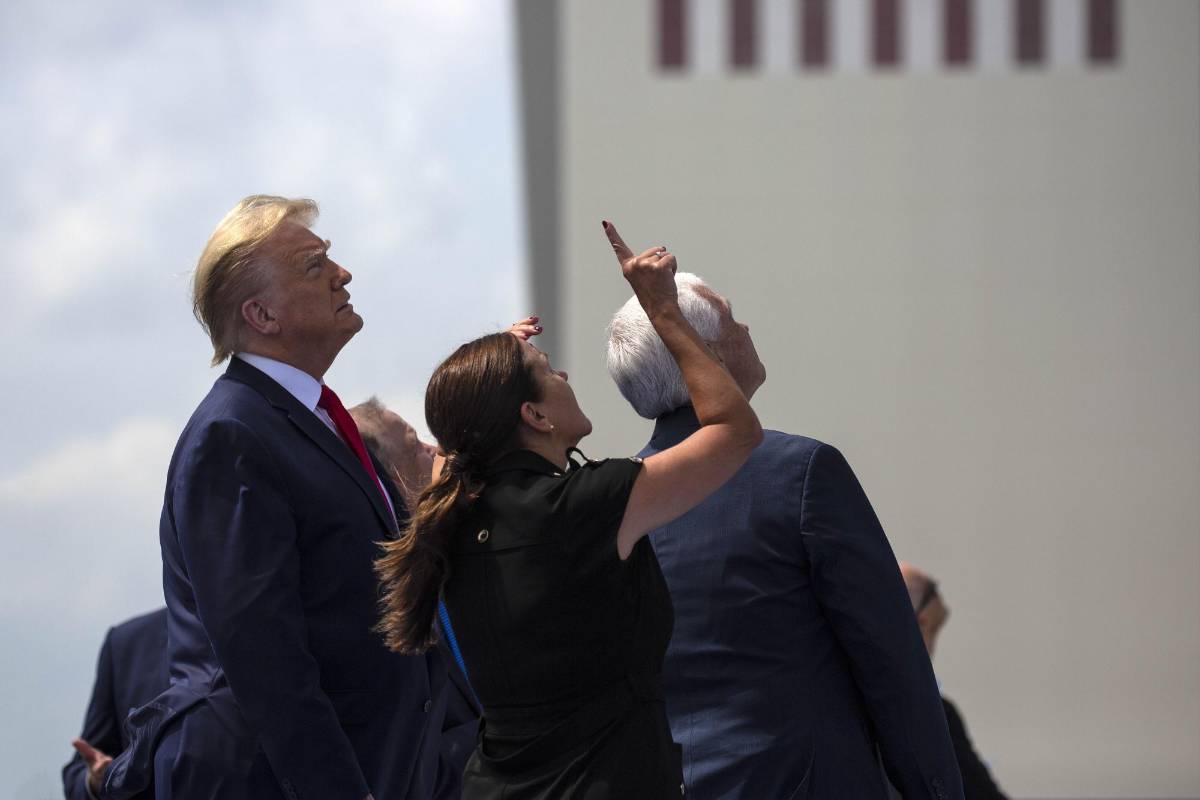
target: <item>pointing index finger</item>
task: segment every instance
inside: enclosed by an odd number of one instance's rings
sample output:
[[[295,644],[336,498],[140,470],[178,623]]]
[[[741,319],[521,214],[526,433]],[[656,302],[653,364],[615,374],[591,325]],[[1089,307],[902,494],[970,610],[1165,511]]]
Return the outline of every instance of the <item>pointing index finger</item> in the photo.
[[[71,741],[72,745],[84,760],[90,763],[94,761],[98,758],[98,751],[93,748],[87,741],[81,738],[77,738]]]
[[[607,221],[603,221],[602,225],[613,249],[618,259],[622,263],[628,259],[633,257],[633,253],[623,240],[612,223]]]

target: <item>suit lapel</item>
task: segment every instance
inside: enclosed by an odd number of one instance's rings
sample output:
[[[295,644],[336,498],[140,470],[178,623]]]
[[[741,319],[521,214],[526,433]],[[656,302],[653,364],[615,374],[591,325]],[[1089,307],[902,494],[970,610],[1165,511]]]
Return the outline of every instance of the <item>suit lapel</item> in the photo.
[[[396,534],[396,522],[386,505],[380,489],[373,481],[348,445],[339,437],[313,413],[291,398],[298,409],[286,409],[290,420],[328,455],[351,477],[355,480],[392,536]]]
[[[358,484],[388,532],[394,537],[398,530],[395,518],[387,507],[380,491],[348,445],[311,411],[305,407],[281,386],[261,371],[237,358],[231,358],[226,375],[255,389],[276,408],[287,414],[292,423],[322,450]]]

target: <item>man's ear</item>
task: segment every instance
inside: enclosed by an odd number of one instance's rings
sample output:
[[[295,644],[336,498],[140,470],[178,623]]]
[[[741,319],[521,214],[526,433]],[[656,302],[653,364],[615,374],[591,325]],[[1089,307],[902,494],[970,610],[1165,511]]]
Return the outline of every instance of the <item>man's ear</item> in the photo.
[[[257,298],[253,298],[244,302],[241,307],[242,318],[251,329],[262,335],[274,335],[279,333],[280,325],[273,311]]]
[[[535,403],[527,401],[520,406],[520,414],[522,422],[534,431],[544,433],[548,433],[553,430],[553,426],[550,422],[541,412]]]

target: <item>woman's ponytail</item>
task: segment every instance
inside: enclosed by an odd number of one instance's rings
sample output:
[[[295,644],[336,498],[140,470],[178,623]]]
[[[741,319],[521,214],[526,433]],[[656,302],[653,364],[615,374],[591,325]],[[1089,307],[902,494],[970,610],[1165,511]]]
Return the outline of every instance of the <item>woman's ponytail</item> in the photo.
[[[482,483],[457,465],[452,470],[448,463],[438,477],[421,492],[408,525],[401,538],[383,543],[385,554],[375,562],[375,568],[381,582],[383,615],[376,629],[385,635],[385,643],[390,649],[406,654],[420,654],[436,643],[433,626],[440,589],[449,575],[449,548],[452,535],[464,523],[474,501],[482,489]]]
[[[381,619],[376,627],[390,649],[407,654],[423,653],[437,642],[433,623],[442,587],[450,576],[450,550],[453,537],[468,522],[475,501],[483,491],[487,466],[498,456],[516,446],[522,403],[541,400],[540,389],[525,355],[528,346],[509,333],[487,335],[463,345],[436,369],[425,392],[426,423],[447,456],[441,472],[419,495],[409,523],[400,538],[383,544],[384,554],[374,564],[381,583]]]

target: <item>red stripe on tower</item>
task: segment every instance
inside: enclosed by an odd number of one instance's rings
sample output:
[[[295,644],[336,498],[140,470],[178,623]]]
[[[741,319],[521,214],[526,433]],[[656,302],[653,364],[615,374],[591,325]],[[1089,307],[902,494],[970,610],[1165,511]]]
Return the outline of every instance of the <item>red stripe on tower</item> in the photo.
[[[944,48],[945,62],[950,65],[961,66],[969,64],[971,60],[971,11],[970,0],[944,0]]]
[[[829,62],[828,36],[829,18],[827,0],[801,0],[801,13],[798,15],[801,27],[800,34],[800,61],[805,68],[822,68],[827,66]]]
[[[893,67],[898,65],[900,61],[900,0],[874,0],[873,15],[873,61],[877,67]]]
[[[659,43],[659,66],[664,69],[683,69],[686,65],[685,29],[686,19],[686,0],[659,0],[658,5]]]
[[[730,63],[735,68],[753,68],[757,62],[756,20],[757,12],[757,0],[729,0],[730,18]]]
[[[1117,0],[1089,0],[1087,10],[1088,58],[1093,63],[1111,64],[1117,60]]]
[[[1042,0],[1014,0],[1014,58],[1017,63],[1031,65],[1042,63],[1044,58],[1044,8]]]

